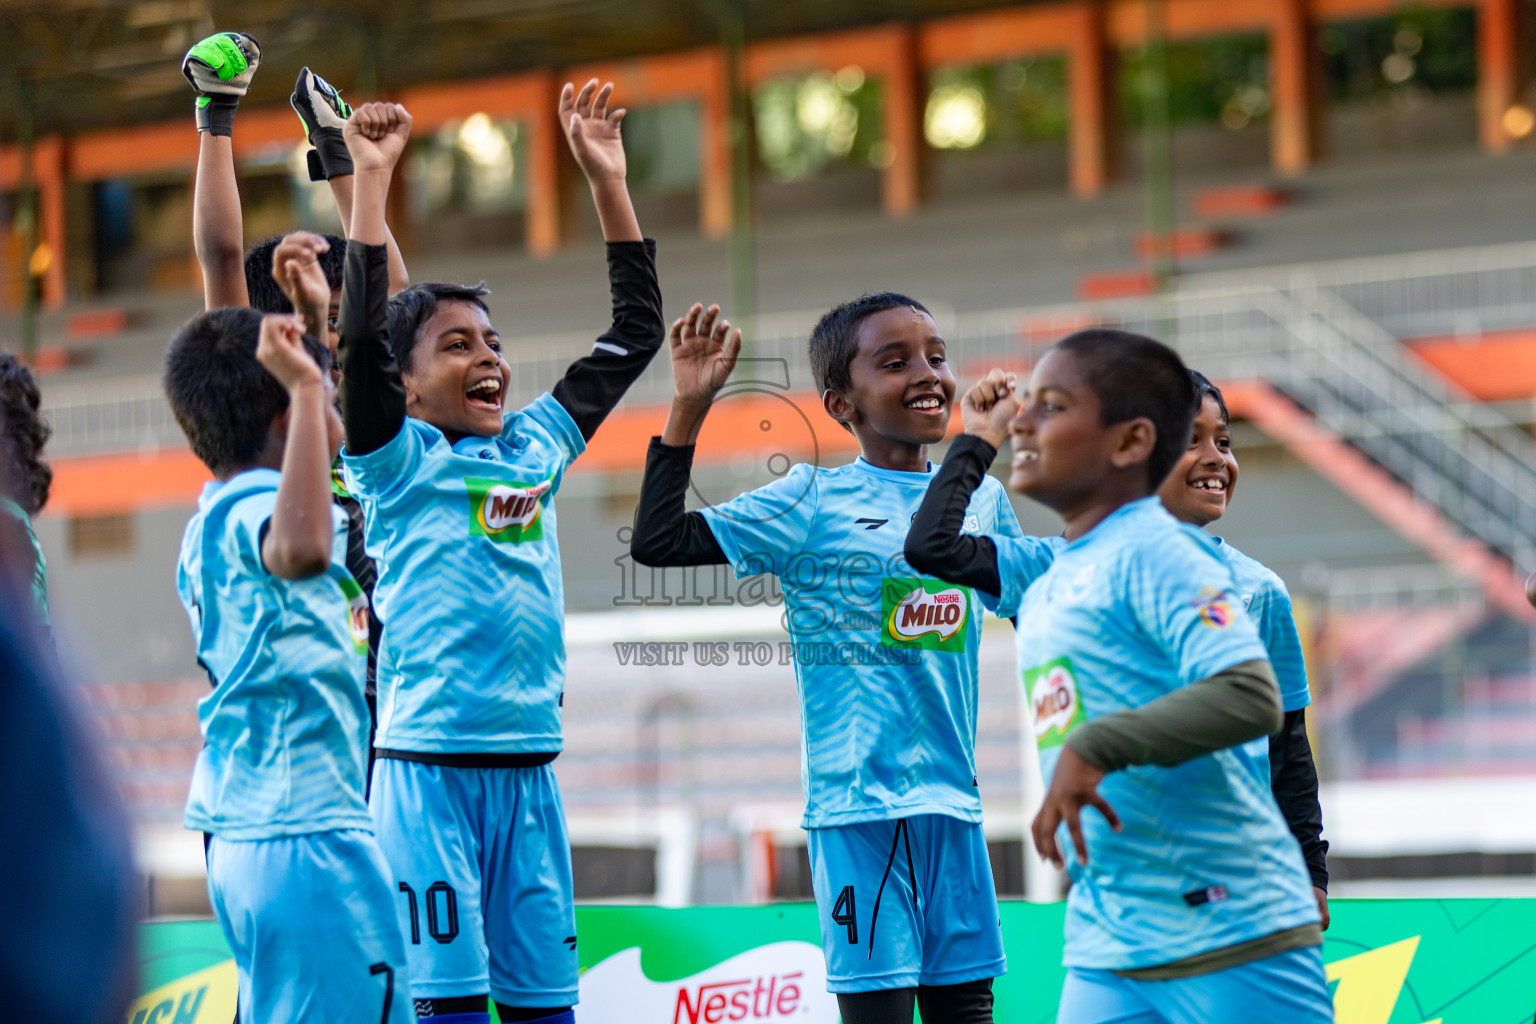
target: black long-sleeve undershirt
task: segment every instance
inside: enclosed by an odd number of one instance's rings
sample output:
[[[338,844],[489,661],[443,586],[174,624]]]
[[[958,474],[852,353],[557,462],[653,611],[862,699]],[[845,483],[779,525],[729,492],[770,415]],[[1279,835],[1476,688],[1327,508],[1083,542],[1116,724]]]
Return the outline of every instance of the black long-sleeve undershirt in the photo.
[[[368,454],[384,446],[402,430],[406,416],[406,398],[400,371],[390,351],[387,328],[388,278],[388,259],[385,245],[367,245],[353,241],[348,244],[343,271],[343,287],[338,320],[339,350],[342,367],[340,403],[347,434],[347,452],[356,455]]]
[[[637,563],[655,567],[716,564],[727,564],[728,560],[703,514],[684,509],[695,446],[666,446],[658,436],[650,440],[630,549]]]
[[[1290,830],[1300,845],[1313,885],[1327,891],[1329,879],[1326,859],[1329,843],[1322,836],[1322,814],[1318,797],[1318,779],[1305,724],[1304,709],[1286,713],[1283,728],[1269,738],[1272,792]]]
[[[661,348],[666,332],[655,265],[655,242],[649,240],[606,244],[612,306],[612,325],[595,341],[592,352],[574,362],[550,391],[588,440]],[[366,454],[387,444],[398,434],[406,419],[404,386],[389,347],[387,322],[388,278],[386,248],[352,243],[348,247],[343,277],[343,292],[338,328],[343,369],[341,399],[349,454]]]
[[[973,536],[961,532],[971,497],[980,485],[997,454],[997,449],[979,437],[963,434],[952,442],[911,523],[905,544],[904,557],[917,572],[977,589],[994,596],[1001,594],[996,545],[990,538]]]
[[[665,340],[666,331],[655,261],[655,242],[648,239],[641,242],[609,242],[606,247],[613,317],[609,329],[597,338],[591,353],[573,363],[551,390],[552,395],[566,410],[588,441],[635,380],[642,374]]]

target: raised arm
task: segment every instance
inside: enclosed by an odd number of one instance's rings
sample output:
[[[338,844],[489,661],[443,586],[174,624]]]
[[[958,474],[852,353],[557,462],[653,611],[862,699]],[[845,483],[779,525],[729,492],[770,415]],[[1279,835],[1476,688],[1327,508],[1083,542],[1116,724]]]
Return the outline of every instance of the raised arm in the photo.
[[[612,303],[612,326],[597,339],[590,354],[574,363],[551,391],[588,440],[660,349],[665,332],[660,291],[655,268],[654,243],[643,239],[626,187],[626,163],[619,129],[625,110],[607,111],[612,84],[599,89],[594,79],[577,95],[569,82],[561,92],[559,115],[573,154],[588,181],[605,237]]]
[[[344,236],[351,238],[351,220],[354,197],[354,165],[344,137],[345,125],[353,110],[341,96],[340,91],[305,66],[300,72],[290,102],[305,126],[307,139],[312,148],[307,155],[309,177],[313,181],[326,180],[337,205]],[[388,254],[389,291],[391,295],[409,285],[409,276],[399,247],[386,225],[385,243]]]
[[[256,359],[287,389],[289,400],[287,431],[275,508],[262,544],[262,562],[273,575],[291,581],[324,573],[332,560],[333,534],[331,512],[330,470],[332,454],[328,441],[326,417],[331,398],[324,373],[304,348],[304,321],[296,314],[270,314],[262,319]]]
[[[240,98],[244,96],[260,62],[260,47],[252,36],[236,32],[221,32],[197,42],[184,56],[181,70],[197,94],[195,113],[200,138],[193,197],[193,241],[202,274],[206,309],[249,305],[243,262],[243,224],[232,146],[233,122]]]
[[[741,331],[732,332],[729,322],[719,315],[719,306],[695,304],[670,327],[669,344],[674,380],[674,396],[662,437],[651,439],[631,546],[636,561],[651,566],[721,564],[729,561],[701,513],[685,511],[685,498],[696,440],[716,394],[723,386],[735,364],[741,345]]]
[[[917,572],[975,588],[997,597],[1001,592],[996,543],[991,538],[966,535],[961,532],[968,503],[995,459],[1019,403],[1013,394],[1014,376],[994,368],[962,397],[961,409],[966,432],[953,441],[913,520],[905,544],[905,558]]]
[[[306,332],[323,341],[328,335],[327,320],[331,291],[325,275],[318,262],[318,255],[329,250],[331,244],[322,236],[305,230],[285,235],[272,252],[272,276],[296,312],[304,319]]]
[[[411,117],[399,104],[376,103],[359,107],[346,122],[346,142],[356,167],[351,224],[353,232],[344,265],[343,292],[338,328],[342,364],[341,405],[347,431],[347,451],[355,455],[367,454],[390,442],[401,430],[406,419],[404,385],[387,340],[388,273],[384,222],[385,204],[392,172],[409,136]]]

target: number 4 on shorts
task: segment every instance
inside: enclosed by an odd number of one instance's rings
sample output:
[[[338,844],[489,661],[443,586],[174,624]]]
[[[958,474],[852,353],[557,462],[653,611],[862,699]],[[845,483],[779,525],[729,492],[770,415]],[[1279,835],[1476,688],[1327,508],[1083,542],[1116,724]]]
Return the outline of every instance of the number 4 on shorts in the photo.
[[[854,889],[853,885],[847,885],[841,891],[833,907],[831,916],[834,924],[846,927],[849,945],[858,945],[858,933]]]

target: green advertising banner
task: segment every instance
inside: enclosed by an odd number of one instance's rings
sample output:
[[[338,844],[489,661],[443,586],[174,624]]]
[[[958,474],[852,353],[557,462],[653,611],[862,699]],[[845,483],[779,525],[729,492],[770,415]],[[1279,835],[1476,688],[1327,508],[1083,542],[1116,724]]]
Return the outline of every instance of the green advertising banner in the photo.
[[[826,991],[817,917],[813,904],[783,904],[758,907],[712,907],[672,910],[644,907],[580,907],[577,912],[582,981],[578,1020],[586,1024],[778,1024],[838,1024],[836,1002]],[[1531,1024],[1536,1017],[1536,900],[1335,901],[1324,953],[1338,1024]],[[141,996],[130,1006],[124,1024],[228,1024],[234,1017],[236,976],[216,922],[147,923],[141,930]],[[1059,964],[1064,904],[1036,905],[1010,901],[1000,904],[1010,970],[996,985],[996,1019],[1007,1024],[1051,1024],[1065,971]]]

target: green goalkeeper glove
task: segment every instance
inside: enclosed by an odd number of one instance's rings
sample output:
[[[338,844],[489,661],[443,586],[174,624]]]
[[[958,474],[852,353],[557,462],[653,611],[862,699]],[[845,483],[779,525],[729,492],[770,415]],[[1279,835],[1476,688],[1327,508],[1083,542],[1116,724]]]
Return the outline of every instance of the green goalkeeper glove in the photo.
[[[260,59],[260,46],[252,36],[238,32],[221,32],[200,41],[187,52],[181,66],[182,72],[198,95],[196,103],[196,122],[198,131],[231,137],[233,121],[240,97],[244,96],[257,69]]]

